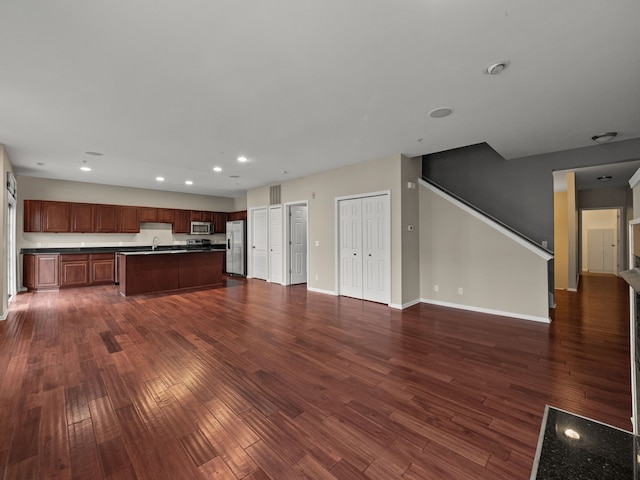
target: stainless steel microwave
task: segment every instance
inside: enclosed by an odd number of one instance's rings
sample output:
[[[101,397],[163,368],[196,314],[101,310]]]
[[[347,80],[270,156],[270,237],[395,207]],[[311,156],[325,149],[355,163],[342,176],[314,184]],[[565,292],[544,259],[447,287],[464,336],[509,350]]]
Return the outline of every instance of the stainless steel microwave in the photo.
[[[214,233],[214,224],[211,222],[205,222],[191,221],[190,234],[195,235],[208,235]]]

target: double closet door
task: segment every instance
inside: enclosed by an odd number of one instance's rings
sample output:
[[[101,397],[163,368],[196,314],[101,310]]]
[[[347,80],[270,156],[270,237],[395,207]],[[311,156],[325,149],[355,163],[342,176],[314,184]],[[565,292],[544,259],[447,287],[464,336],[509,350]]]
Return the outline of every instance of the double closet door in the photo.
[[[339,275],[340,295],[358,298],[383,303],[390,303],[390,281],[389,260],[390,256],[389,207],[389,195],[377,195],[359,198],[352,198],[338,201],[339,225]]]

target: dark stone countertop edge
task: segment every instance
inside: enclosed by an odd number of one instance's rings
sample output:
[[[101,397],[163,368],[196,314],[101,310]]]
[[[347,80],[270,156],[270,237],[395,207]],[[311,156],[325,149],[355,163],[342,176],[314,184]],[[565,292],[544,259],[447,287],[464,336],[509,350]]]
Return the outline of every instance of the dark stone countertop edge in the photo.
[[[20,250],[20,254],[80,254],[105,253],[151,252],[153,250],[151,246],[116,246],[112,247],[79,247],[25,248]],[[166,251],[187,250],[186,245],[171,245],[169,246],[158,246],[155,251],[161,252]],[[226,245],[212,245],[209,251],[226,251]],[[203,251],[208,249],[197,249],[197,251]]]

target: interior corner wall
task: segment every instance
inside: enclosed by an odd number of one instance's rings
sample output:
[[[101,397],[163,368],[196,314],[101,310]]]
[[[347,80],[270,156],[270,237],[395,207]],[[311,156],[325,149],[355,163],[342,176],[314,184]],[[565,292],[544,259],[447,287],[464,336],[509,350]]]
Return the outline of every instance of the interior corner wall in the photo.
[[[420,264],[416,260],[420,254],[420,231],[419,227],[420,221],[418,179],[421,173],[421,157],[409,158],[402,155],[401,163],[402,219],[401,223],[402,235],[402,247],[401,251],[402,259],[402,305],[404,306],[419,302],[420,298]]]
[[[568,287],[568,230],[567,191],[554,192],[554,256],[555,270],[554,268],[555,279],[554,284],[556,289],[566,290]]]
[[[308,205],[308,289],[337,294],[336,249],[337,239],[336,235],[335,200],[338,197],[386,191],[391,191],[390,205],[391,257],[391,305],[401,305],[403,300],[402,285],[402,225],[401,156],[400,154],[314,174],[281,183],[281,204],[306,201]],[[247,191],[247,209],[269,205],[269,187],[261,187]],[[251,272],[251,261],[249,257],[249,272]]]

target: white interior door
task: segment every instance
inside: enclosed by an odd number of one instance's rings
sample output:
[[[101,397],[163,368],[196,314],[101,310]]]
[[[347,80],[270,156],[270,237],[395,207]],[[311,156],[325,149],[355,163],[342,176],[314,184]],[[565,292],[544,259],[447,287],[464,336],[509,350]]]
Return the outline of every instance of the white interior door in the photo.
[[[282,275],[282,246],[283,242],[282,219],[282,206],[273,206],[269,208],[269,282],[282,283],[283,280]]]
[[[307,283],[307,248],[308,250],[307,232],[308,210],[306,205],[294,205],[290,207],[290,252],[290,284],[296,284]]]
[[[268,247],[267,224],[267,208],[256,208],[251,211],[252,232],[251,236],[252,278],[267,280],[267,267],[268,257],[267,253]]]
[[[389,303],[388,274],[388,264],[387,260],[389,249],[388,241],[389,237],[388,216],[388,202],[387,196],[375,196],[362,198],[363,240],[363,299],[384,303]]]
[[[606,273],[614,273],[615,248],[614,229],[590,229],[587,231],[588,259],[588,269],[591,272]]]
[[[363,298],[362,267],[362,198],[356,198],[339,201],[339,231],[340,253],[340,295]]]

